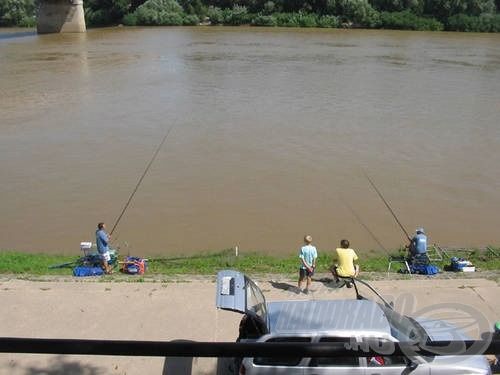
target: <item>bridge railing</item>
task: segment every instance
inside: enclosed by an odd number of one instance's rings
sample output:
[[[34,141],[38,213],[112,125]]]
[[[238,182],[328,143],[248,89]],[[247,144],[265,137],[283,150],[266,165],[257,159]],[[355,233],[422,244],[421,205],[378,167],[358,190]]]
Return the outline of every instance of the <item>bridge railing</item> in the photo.
[[[82,339],[19,338],[10,337],[2,337],[0,341],[0,353],[26,353],[49,354],[82,355],[154,356],[167,357],[253,357],[257,356],[274,357],[289,356],[291,352],[296,356],[308,357],[371,356],[379,354],[376,345],[358,346],[347,348],[345,343],[252,343],[230,342],[199,342],[183,340],[163,341],[94,340]],[[445,341],[435,341],[421,345],[411,342],[394,343],[393,353],[384,355],[402,355],[410,352],[419,355],[480,355],[500,353],[500,338],[491,340]]]

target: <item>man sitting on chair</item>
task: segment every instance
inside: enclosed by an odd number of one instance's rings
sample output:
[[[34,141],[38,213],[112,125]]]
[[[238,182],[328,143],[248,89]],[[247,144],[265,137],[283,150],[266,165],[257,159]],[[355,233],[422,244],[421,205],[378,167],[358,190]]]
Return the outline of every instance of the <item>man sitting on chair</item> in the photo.
[[[422,262],[428,262],[427,249],[427,236],[426,236],[423,228],[417,228],[416,231],[416,235],[412,238],[408,247],[409,251],[409,257],[411,261]]]

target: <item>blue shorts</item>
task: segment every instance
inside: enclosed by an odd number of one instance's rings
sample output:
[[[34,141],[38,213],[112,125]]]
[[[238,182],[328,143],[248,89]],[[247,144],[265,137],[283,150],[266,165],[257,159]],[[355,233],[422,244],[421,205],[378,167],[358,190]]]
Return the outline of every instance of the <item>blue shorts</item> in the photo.
[[[308,270],[304,268],[300,268],[299,270],[299,274],[300,278],[308,277],[312,277],[314,274],[314,267],[312,271],[308,271]]]

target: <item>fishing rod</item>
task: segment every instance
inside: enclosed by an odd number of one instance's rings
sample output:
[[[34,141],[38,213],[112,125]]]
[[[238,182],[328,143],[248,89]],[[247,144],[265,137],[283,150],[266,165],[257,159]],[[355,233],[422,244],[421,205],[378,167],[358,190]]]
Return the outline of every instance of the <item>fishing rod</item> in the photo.
[[[366,177],[370,183],[381,199],[389,210],[396,221],[406,236],[409,241],[411,241],[411,238],[406,230],[401,223],[392,209],[388,203],[384,198],[378,189],[370,178],[367,174],[367,173],[363,171]]]
[[[166,133],[149,163],[143,173],[131,194],[129,198],[112,229],[109,235],[113,234],[113,233],[125,212],[129,205],[133,197],[137,191],[144,178],[158,154],[161,148],[165,142],[172,129],[174,126],[174,124],[172,124]]]

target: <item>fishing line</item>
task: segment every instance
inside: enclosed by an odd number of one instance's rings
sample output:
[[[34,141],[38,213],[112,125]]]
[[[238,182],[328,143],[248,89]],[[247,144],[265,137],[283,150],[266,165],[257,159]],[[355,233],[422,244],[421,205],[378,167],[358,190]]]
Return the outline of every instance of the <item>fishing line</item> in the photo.
[[[357,220],[365,229],[370,235],[375,242],[389,255],[390,255],[390,253],[379,240],[375,235],[363,221],[350,205],[344,200],[342,200],[343,203],[350,211]]]
[[[144,178],[158,154],[161,148],[165,142],[172,129],[173,128],[175,123],[170,126],[170,127],[166,133],[149,163],[143,173],[130,196],[122,211],[112,229],[110,233],[110,234],[114,234],[113,233],[121,219],[128,207],[133,197],[137,191]]]
[[[365,171],[363,171],[363,172],[365,176],[368,180],[381,199],[389,210],[396,221],[406,236],[409,241],[411,241],[411,239],[408,233],[403,226],[389,205],[380,192]]]

